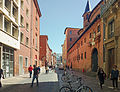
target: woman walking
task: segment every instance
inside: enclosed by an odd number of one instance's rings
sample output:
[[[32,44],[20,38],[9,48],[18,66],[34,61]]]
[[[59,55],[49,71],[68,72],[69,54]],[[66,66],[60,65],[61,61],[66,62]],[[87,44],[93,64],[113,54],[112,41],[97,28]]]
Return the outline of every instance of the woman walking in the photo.
[[[102,68],[99,68],[98,72],[98,76],[100,84],[101,90],[102,88],[103,83],[104,85],[104,80],[106,75],[103,70]]]

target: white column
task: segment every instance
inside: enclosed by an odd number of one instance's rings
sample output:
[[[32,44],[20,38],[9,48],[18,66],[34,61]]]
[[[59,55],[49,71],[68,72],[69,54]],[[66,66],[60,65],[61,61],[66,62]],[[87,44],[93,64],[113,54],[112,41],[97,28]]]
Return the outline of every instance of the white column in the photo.
[[[3,0],[3,9],[5,5],[5,0]]]

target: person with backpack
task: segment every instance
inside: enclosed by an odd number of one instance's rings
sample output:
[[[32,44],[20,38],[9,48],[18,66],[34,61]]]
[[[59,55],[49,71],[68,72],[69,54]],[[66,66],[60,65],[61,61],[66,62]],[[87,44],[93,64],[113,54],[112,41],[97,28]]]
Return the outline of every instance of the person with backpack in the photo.
[[[111,78],[113,86],[113,89],[118,88],[118,82],[119,72],[117,68],[117,65],[114,65],[112,70],[111,73]]]
[[[30,65],[28,69],[28,70],[30,74],[30,78],[31,78],[32,72],[33,69],[31,65]]]
[[[101,90],[102,88],[102,84],[103,86],[104,82],[106,75],[101,67],[100,69],[99,67],[98,73],[97,73],[100,84]]]
[[[40,72],[40,66],[38,66],[38,75]]]
[[[0,68],[0,89],[2,86],[1,78],[5,79],[4,78],[3,70]]]
[[[39,86],[38,81],[38,76],[39,72],[38,74],[38,69],[35,64],[34,66],[33,64],[34,69],[33,70],[34,74],[33,72],[33,77],[31,87],[33,87],[34,80],[36,79],[37,83],[37,86]]]

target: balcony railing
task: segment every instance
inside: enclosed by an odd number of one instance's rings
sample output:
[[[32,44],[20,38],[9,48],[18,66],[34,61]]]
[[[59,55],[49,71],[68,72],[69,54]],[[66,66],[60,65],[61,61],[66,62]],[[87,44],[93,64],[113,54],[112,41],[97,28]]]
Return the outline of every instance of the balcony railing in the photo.
[[[117,0],[108,0],[105,4],[101,6],[101,16],[103,16],[103,15],[110,7],[110,6],[114,4]]]

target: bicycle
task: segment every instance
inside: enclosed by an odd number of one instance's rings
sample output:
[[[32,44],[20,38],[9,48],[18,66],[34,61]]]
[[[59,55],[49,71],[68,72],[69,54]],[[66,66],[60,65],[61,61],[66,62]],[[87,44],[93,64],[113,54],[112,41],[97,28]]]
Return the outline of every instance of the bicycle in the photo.
[[[64,86],[60,88],[59,92],[93,92],[91,88],[87,86],[82,83],[81,82],[81,78],[79,78],[78,81],[80,84],[76,89],[72,89],[74,88],[71,86],[72,81],[68,81],[69,86]]]
[[[65,71],[65,73],[62,76],[61,79],[63,82],[67,82],[67,81],[72,80],[74,82],[74,81],[77,81],[78,78],[78,76],[75,75],[71,72],[72,74],[70,74]],[[72,79],[73,79],[73,80]]]

